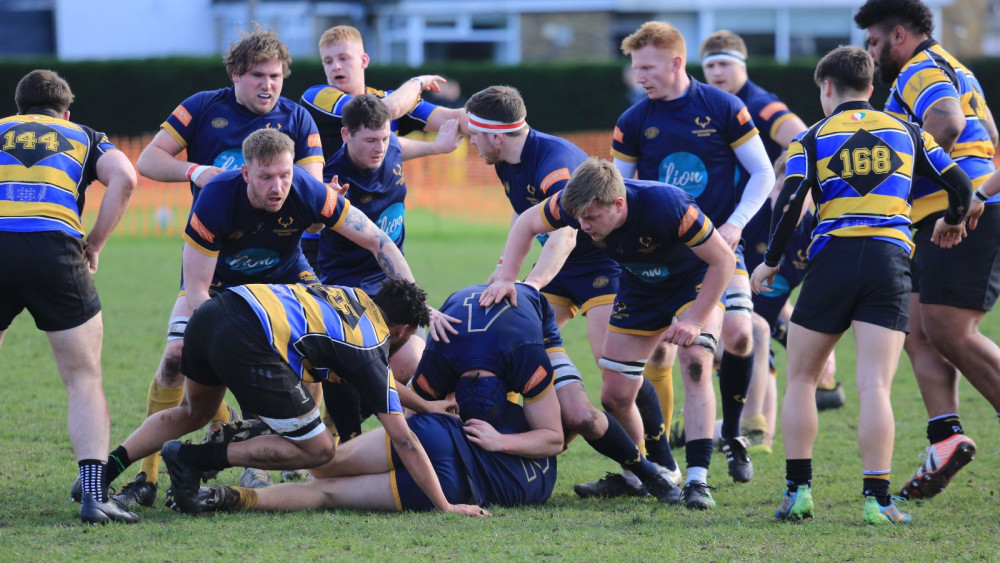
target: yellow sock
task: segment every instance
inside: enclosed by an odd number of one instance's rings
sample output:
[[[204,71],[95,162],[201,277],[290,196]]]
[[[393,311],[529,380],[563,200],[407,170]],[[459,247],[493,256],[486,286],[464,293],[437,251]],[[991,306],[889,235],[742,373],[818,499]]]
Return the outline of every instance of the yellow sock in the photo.
[[[243,511],[252,510],[258,503],[258,496],[257,491],[251,488],[239,487],[233,487],[239,494],[239,501],[238,501],[234,511]]]
[[[637,446],[639,451],[642,456],[642,457],[646,457],[646,450],[645,443],[644,441],[640,441],[640,442]]]
[[[232,421],[232,414],[229,405],[223,400],[220,405],[216,413],[213,415],[212,422],[217,422],[223,424],[227,424]]]
[[[767,426],[767,421],[763,414],[756,414],[741,418],[740,423],[740,427],[744,434],[753,431],[766,432]]]
[[[520,402],[520,394],[512,391],[507,393],[507,400],[512,403],[517,404]]]
[[[643,375],[650,381],[657,393],[664,422],[664,427],[670,430],[672,422],[672,415],[674,404],[674,398],[672,378],[672,374],[673,366],[660,367],[647,363],[644,368]]]
[[[147,417],[151,415],[180,405],[183,399],[184,387],[171,388],[158,385],[154,379],[149,388],[147,398]],[[158,472],[160,461],[160,453],[154,453],[142,459],[140,471],[145,473],[147,481],[155,484],[158,480]]]

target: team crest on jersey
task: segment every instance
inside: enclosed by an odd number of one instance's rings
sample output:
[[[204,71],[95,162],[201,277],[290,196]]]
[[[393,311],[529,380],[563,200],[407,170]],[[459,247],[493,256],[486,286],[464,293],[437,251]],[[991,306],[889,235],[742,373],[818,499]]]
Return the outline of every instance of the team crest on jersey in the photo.
[[[283,228],[279,229],[274,229],[271,231],[279,236],[288,236],[297,233],[300,229],[291,229],[290,227],[294,222],[294,218],[290,216],[286,217],[279,217],[276,222]]]
[[[238,240],[244,237],[245,233],[241,230],[235,230],[228,234],[227,238],[231,240]]]
[[[805,270],[808,265],[808,254],[806,250],[802,249],[798,249],[796,253],[796,260],[793,260],[793,264],[797,270]]]
[[[611,317],[617,319],[623,319],[629,317],[629,313],[625,312],[628,308],[627,304],[616,299],[613,305],[613,309]]]
[[[280,131],[282,128],[283,124],[279,123],[278,123],[276,124],[275,124],[274,128]],[[268,122],[265,126],[265,128],[271,129],[272,128],[272,124]]]
[[[358,199],[359,204],[366,204],[372,201],[372,200],[374,196],[371,194],[365,194]]]
[[[655,243],[652,237],[644,236],[640,236],[638,241],[641,248],[637,251],[643,254],[648,254],[656,250],[660,246],[660,243]]]
[[[592,288],[598,289],[606,287],[610,282],[609,278],[605,276],[600,276],[595,278],[592,284]]]
[[[644,130],[644,135],[646,139],[652,139],[656,138],[659,134],[659,129],[656,127],[650,127]]]
[[[699,137],[706,137],[717,131],[714,127],[710,127],[712,121],[710,116],[699,117],[699,116],[694,118],[694,122],[700,129],[691,130],[693,134]]]
[[[228,124],[228,120],[222,117],[217,117],[211,121],[212,128],[220,129],[225,128]]]
[[[393,174],[398,178],[394,182],[395,185],[402,185],[405,181],[403,175],[403,171],[401,163],[397,163],[393,168]]]

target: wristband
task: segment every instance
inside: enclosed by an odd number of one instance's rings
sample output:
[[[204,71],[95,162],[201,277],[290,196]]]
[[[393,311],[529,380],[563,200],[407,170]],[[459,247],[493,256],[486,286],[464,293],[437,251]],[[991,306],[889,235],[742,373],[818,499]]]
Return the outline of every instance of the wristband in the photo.
[[[186,176],[190,181],[192,177],[192,173],[196,170],[199,165],[197,164],[191,164],[191,165],[186,172]]]
[[[982,191],[982,187],[978,188],[973,194],[976,199],[982,203],[984,203],[990,198]]]
[[[199,176],[212,167],[203,165],[197,165],[193,171],[189,169],[189,178],[191,182],[196,183]]]

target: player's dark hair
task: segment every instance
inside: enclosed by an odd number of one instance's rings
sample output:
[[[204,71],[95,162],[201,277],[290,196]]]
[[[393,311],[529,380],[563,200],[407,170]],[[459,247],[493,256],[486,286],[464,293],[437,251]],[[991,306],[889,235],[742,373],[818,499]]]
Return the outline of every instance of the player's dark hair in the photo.
[[[430,312],[426,302],[427,293],[414,283],[406,280],[390,278],[383,282],[377,293],[371,298],[381,310],[389,327],[400,325],[415,326],[428,326],[430,319]]]
[[[260,163],[270,163],[285,153],[291,154],[294,158],[294,141],[286,134],[272,128],[257,129],[245,138],[242,144],[242,151],[244,162],[248,164],[253,161]]]
[[[817,65],[814,76],[817,85],[821,86],[824,81],[832,82],[835,91],[839,94],[851,92],[867,93],[872,84],[874,73],[874,62],[870,55],[863,49],[853,46],[840,46],[830,52],[821,59]]]
[[[254,31],[245,34],[237,41],[233,43],[223,60],[227,72],[230,76],[234,75],[239,76],[248,72],[253,65],[277,59],[281,61],[284,77],[288,77],[291,73],[291,56],[286,46],[273,31],[265,31],[258,24],[254,23]]]
[[[15,101],[18,112],[22,114],[33,108],[54,110],[58,115],[66,111],[74,100],[74,96],[67,82],[54,71],[44,69],[32,70],[18,82],[15,93]]]
[[[353,135],[363,128],[374,130],[382,129],[391,119],[391,115],[388,109],[379,97],[373,94],[363,94],[352,99],[344,106],[342,116],[343,126]]]
[[[482,118],[503,123],[515,123],[526,119],[526,107],[520,92],[514,87],[503,85],[493,85],[472,95],[465,105],[466,112]],[[524,127],[516,131],[504,133],[509,136],[519,136],[524,133]]]
[[[595,203],[604,206],[611,206],[618,197],[625,197],[626,193],[623,177],[616,167],[609,161],[592,157],[580,165],[573,173],[564,189],[561,202],[566,211],[575,217],[583,213],[586,208]]]
[[[918,0],[868,0],[858,11],[854,17],[854,21],[860,29],[865,29],[875,26],[887,31],[898,25],[904,26],[907,30],[925,35],[930,36],[934,29],[933,15],[927,6]]]

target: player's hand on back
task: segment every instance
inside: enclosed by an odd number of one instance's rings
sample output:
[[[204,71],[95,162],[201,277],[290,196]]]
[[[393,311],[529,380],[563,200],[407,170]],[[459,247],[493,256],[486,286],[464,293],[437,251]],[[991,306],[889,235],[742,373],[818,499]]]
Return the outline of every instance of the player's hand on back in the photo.
[[[509,299],[512,306],[517,306],[517,298],[515,285],[515,281],[500,280],[492,282],[482,295],[479,302],[480,306],[485,307],[489,307],[504,300],[505,298]]]
[[[492,452],[502,451],[502,435],[489,423],[485,421],[477,419],[470,419],[464,423],[464,431],[466,436],[470,442],[484,450]]]
[[[430,310],[430,321],[428,329],[431,338],[435,341],[442,341],[446,343],[451,342],[447,333],[456,334],[459,332],[451,325],[460,323],[460,320],[445,314],[432,307]]]

